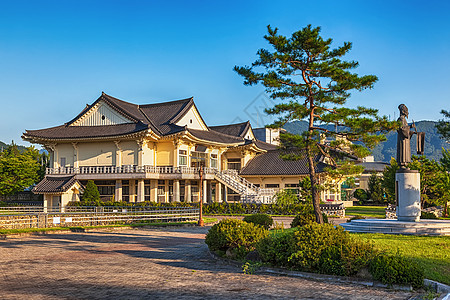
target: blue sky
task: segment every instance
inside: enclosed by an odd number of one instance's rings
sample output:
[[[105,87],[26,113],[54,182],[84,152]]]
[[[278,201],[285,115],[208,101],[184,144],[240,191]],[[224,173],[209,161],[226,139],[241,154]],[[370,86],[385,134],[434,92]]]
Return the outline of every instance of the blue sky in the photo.
[[[322,36],[333,38],[335,47],[346,41],[353,42],[353,48],[347,58],[359,60],[358,74],[375,74],[380,78],[374,88],[361,93],[355,92],[348,102],[350,106],[363,105],[379,109],[381,114],[393,116],[401,102],[409,107],[411,118],[415,120],[438,120],[441,108],[450,109],[450,1],[279,1],[19,1],[0,1],[0,141],[27,144],[19,139],[24,129],[39,129],[63,124],[78,114],[86,104],[95,101],[102,91],[121,99],[140,104],[174,100],[193,96],[206,122],[211,126],[250,119],[254,126],[270,121],[262,115],[263,107],[271,104],[264,95],[262,86],[245,87],[242,78],[232,71],[233,66],[251,64],[255,59],[258,48],[268,48],[263,38],[268,24],[279,28],[280,33],[287,35],[309,24],[322,27]]]

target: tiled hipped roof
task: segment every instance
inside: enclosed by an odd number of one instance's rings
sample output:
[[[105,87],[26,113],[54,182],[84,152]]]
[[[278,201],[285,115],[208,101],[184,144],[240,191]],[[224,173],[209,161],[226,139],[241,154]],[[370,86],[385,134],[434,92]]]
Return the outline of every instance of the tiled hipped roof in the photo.
[[[305,154],[304,159],[292,161],[293,160],[284,160],[280,158],[281,150],[270,150],[265,153],[260,154],[256,156],[248,162],[246,166],[241,170],[240,174],[243,175],[304,175],[309,174],[308,164],[306,156]],[[315,169],[317,173],[323,172],[328,165],[320,161],[320,157],[316,156],[315,160],[317,163]]]
[[[248,121],[246,122],[240,123],[227,125],[215,126],[210,126],[210,129],[220,132],[224,134],[231,135],[237,137],[243,137],[250,127],[250,123]]]
[[[57,176],[47,176],[33,188],[33,192],[38,194],[43,193],[64,193],[76,183],[78,182],[74,175],[72,176],[63,176],[65,177]]]

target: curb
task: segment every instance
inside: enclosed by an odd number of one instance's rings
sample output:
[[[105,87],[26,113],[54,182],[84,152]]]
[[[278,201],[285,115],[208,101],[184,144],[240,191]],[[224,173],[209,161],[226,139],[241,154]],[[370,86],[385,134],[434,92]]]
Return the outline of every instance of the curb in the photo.
[[[450,291],[450,286],[447,285],[442,283],[437,282],[432,280],[426,279],[424,279],[424,285],[432,289],[436,292],[438,293],[450,295]],[[449,300],[450,298],[450,296],[449,295]]]

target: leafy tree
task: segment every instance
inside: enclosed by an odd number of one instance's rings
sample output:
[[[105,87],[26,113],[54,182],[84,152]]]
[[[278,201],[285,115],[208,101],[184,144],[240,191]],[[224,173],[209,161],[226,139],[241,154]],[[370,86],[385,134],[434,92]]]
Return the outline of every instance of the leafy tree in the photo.
[[[373,75],[360,76],[350,71],[358,66],[357,61],[345,61],[341,59],[353,46],[349,41],[337,48],[331,49],[332,39],[323,39],[320,35],[320,27],[313,28],[310,24],[288,37],[278,34],[278,28],[273,29],[269,24],[268,33],[264,37],[274,50],[261,49],[257,52],[258,58],[251,66],[235,66],[234,70],[243,77],[245,85],[263,84],[271,98],[286,101],[266,110],[267,113],[281,116],[272,126],[281,127],[289,121],[308,120],[308,129],[299,136],[287,133],[280,135],[283,150],[287,151],[281,158],[293,160],[306,159],[308,163],[312,200],[317,223],[324,223],[320,209],[320,185],[316,167],[320,156],[324,156],[329,163],[335,169],[334,176],[342,170],[350,174],[361,172],[361,168],[353,166],[341,156],[337,158],[331,154],[341,153],[336,149],[362,157],[370,153],[365,146],[372,147],[386,138],[380,134],[396,128],[396,122],[389,122],[387,117],[379,117],[376,109],[361,107],[353,108],[345,107],[346,101],[350,96],[352,90],[360,91],[372,87],[378,78]],[[325,137],[332,137],[336,139],[326,146],[320,142]],[[328,129],[321,125],[334,125],[336,129]],[[361,143],[349,143],[345,141],[357,142]]]
[[[437,129],[439,134],[445,139],[448,141],[450,141],[450,111],[442,110],[441,109],[441,113],[444,117],[444,119],[439,120],[437,125],[436,126]]]
[[[280,206],[286,206],[294,204],[299,202],[297,194],[292,190],[290,189],[286,189],[279,191],[276,195],[276,204]]]
[[[312,199],[310,191],[311,191],[311,181],[309,177],[304,177],[303,179],[299,180],[299,187],[300,199],[305,202],[308,203],[312,203]]]
[[[378,203],[383,203],[385,200],[384,195],[384,191],[382,183],[382,178],[375,173],[374,173],[369,177],[368,186],[368,198]]]
[[[95,181],[89,180],[87,183],[86,187],[82,196],[82,201],[87,202],[95,202],[100,200],[100,194],[98,189],[94,182]]]
[[[353,197],[359,200],[360,201],[364,201],[368,200],[368,196],[366,191],[363,189],[356,189],[353,194]]]
[[[395,159],[393,158],[392,158],[389,166],[387,166],[383,172],[382,183],[387,200],[387,202],[392,204],[396,204],[395,185],[395,180],[396,182],[395,176],[396,172],[398,169],[398,165]]]
[[[38,151],[33,147],[28,147],[21,154],[14,142],[0,153],[0,195],[10,195],[23,190],[31,186],[40,180],[39,172],[41,168],[39,161],[40,156]]]

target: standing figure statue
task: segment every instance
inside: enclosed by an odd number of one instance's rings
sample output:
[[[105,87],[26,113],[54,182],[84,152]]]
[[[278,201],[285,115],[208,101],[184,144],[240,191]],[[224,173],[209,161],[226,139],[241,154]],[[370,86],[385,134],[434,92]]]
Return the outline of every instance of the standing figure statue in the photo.
[[[410,140],[413,135],[417,133],[417,131],[411,131],[410,128],[415,128],[415,124],[408,125],[407,119],[409,114],[408,109],[405,104],[400,104],[398,107],[400,112],[400,116],[397,121],[401,124],[397,132],[398,132],[397,141],[397,162],[399,167],[405,169],[411,161],[411,153]]]

